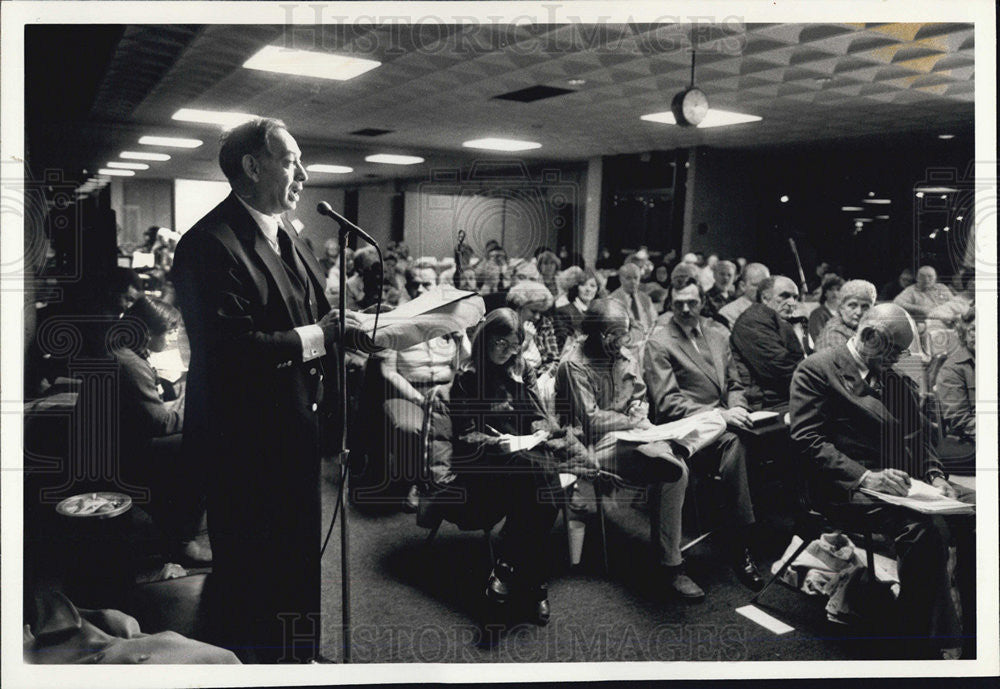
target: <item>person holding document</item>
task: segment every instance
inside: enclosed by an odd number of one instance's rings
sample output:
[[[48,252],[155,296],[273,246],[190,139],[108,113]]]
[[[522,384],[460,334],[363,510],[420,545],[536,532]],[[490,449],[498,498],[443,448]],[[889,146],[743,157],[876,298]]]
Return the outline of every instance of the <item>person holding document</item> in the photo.
[[[244,662],[306,662],[319,660],[321,504],[320,499],[321,422],[326,399],[336,404],[339,312],[332,310],[324,294],[325,277],[312,252],[303,246],[283,214],[295,209],[307,177],[296,141],[280,120],[255,118],[224,133],[218,159],[233,192],[188,231],[177,245],[173,273],[179,303],[191,344],[184,437],[185,448],[207,473],[208,525],[214,560],[211,618],[218,644],[234,650]],[[354,342],[364,339],[354,315],[347,312],[347,337]]]
[[[573,347],[559,364],[556,377],[556,404],[568,404],[569,423],[581,425],[587,441],[593,445],[596,460],[602,468],[632,484],[648,486],[651,537],[662,573],[670,592],[684,600],[699,601],[704,599],[704,591],[685,573],[680,549],[683,502],[689,474],[685,459],[718,438],[725,431],[726,422],[716,410],[681,421],[685,430],[673,439],[650,439],[657,435],[648,417],[647,389],[637,362],[630,350],[630,320],[627,307],[617,300],[609,298],[593,300],[585,313],[583,324],[584,340]]]
[[[848,342],[808,356],[793,374],[790,392],[790,427],[792,439],[809,463],[811,496],[823,512],[863,518],[879,501],[868,493],[907,496],[913,478],[919,478],[937,488],[945,497],[971,498],[947,480],[929,437],[929,425],[922,414],[913,382],[891,368],[907,352],[914,334],[903,309],[891,303],[872,307],[862,319],[854,336]],[[898,599],[899,627],[905,634],[920,636],[929,657],[956,658],[960,652],[962,630],[951,595],[947,564],[951,534],[943,519],[906,508],[886,504],[877,514],[868,516],[871,527],[893,541],[899,564],[900,593]]]

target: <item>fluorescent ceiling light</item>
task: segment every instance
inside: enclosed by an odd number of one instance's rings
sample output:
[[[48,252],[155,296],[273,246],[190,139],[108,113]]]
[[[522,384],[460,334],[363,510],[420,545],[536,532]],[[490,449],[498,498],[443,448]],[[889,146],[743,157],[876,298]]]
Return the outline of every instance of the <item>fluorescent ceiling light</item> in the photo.
[[[253,119],[255,115],[239,112],[204,110],[188,108],[183,108],[172,114],[172,119],[182,121],[219,125],[226,129],[232,128],[249,120]]]
[[[874,217],[878,220],[887,220],[891,217],[888,215],[877,215]]]
[[[144,160],[161,162],[170,160],[171,156],[163,153],[144,152],[124,151],[120,153],[119,157],[123,159],[140,160]]]
[[[879,205],[886,205],[891,204],[891,199],[872,198],[868,198],[863,200],[864,203]]]
[[[854,206],[843,206],[840,210],[847,212],[851,212],[862,211],[863,209],[862,207]]]
[[[376,154],[365,157],[366,162],[400,165],[410,165],[424,162],[424,158],[415,156],[388,154]]]
[[[871,218],[860,217],[853,220],[857,223],[862,223],[871,222],[874,220]]]
[[[462,143],[463,147],[479,149],[502,151],[521,151],[541,148],[541,144],[536,142],[498,138],[484,138],[482,139],[470,140]]]
[[[939,133],[938,138],[944,140],[948,140],[953,139],[955,135],[953,134],[940,134]]]
[[[110,169],[106,168],[98,169],[98,175],[115,176],[134,176],[135,172],[131,170]]]
[[[709,128],[761,121],[763,117],[715,109],[709,109],[703,121],[696,128]],[[640,116],[642,120],[668,124],[677,124],[672,111],[666,111]]]
[[[301,76],[337,80],[348,80],[380,66],[381,62],[350,56],[338,55],[324,52],[299,50],[277,46],[266,46],[242,64],[244,68]]]
[[[150,166],[145,163],[127,162],[111,161],[106,164],[107,168],[138,170],[147,170]]]
[[[344,174],[353,172],[353,168],[346,166],[326,164],[311,164],[305,168],[309,172],[327,173],[336,174]]]
[[[139,145],[161,146],[190,149],[200,147],[203,143],[203,141],[196,139],[156,136],[144,136],[139,139]]]
[[[940,194],[955,193],[959,192],[957,188],[945,186],[922,186],[917,189],[917,193],[935,193]]]

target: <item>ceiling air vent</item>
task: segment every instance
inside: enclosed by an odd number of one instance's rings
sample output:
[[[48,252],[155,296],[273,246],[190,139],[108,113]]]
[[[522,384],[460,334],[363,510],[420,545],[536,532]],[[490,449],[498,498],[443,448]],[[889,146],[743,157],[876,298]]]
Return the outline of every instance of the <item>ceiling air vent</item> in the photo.
[[[529,87],[494,96],[494,99],[500,99],[527,103],[575,92],[575,90],[539,85]]]
[[[368,137],[377,137],[388,133],[392,133],[394,130],[374,128],[363,128],[349,133],[352,135]]]

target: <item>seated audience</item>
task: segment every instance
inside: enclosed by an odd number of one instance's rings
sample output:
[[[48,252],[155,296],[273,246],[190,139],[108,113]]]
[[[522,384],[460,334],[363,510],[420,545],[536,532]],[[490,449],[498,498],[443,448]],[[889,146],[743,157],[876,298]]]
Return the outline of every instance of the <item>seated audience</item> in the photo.
[[[560,493],[556,453],[571,454],[582,467],[589,462],[585,449],[572,435],[564,434],[542,409],[534,372],[520,357],[524,336],[519,318],[512,309],[502,308],[488,313],[473,337],[471,359],[457,375],[451,388],[449,408],[453,431],[455,485],[463,490],[466,508],[482,516],[481,521],[495,523],[506,516],[497,559],[486,586],[489,617],[500,617],[501,611],[512,608],[506,615],[508,620],[522,613],[533,623],[543,625],[549,621],[550,609],[547,597],[547,577],[551,565],[549,535],[557,514]],[[544,437],[543,443],[528,451],[511,451],[510,438],[535,433]]]
[[[732,329],[731,344],[742,382],[746,388],[746,397],[752,409],[782,409],[788,405],[789,385],[793,372],[804,357],[803,339],[788,320],[797,314],[798,289],[791,279],[780,275],[764,279],[758,285],[760,301],[750,306],[737,320]]]
[[[164,401],[166,382],[160,380],[149,360],[150,352],[160,352],[175,345],[180,322],[180,312],[174,307],[154,298],[141,298],[124,313],[124,320],[110,328],[108,338],[113,346],[112,352],[119,366],[119,432],[123,479],[150,489],[149,512],[171,541],[172,554],[187,560],[204,563],[211,560],[211,551],[197,539],[204,514],[204,486],[197,467],[191,466],[181,446],[181,433],[183,429],[184,396],[170,390],[171,401]]]
[[[354,261],[355,251],[348,247],[343,257],[338,256],[336,263],[326,270],[325,294],[329,302],[335,306],[339,303],[339,296],[341,265],[343,265],[348,278],[354,274]]]
[[[946,285],[937,282],[937,272],[932,266],[926,265],[920,267],[917,272],[916,283],[905,288],[893,299],[894,303],[905,309],[918,324],[923,324],[931,311],[953,299],[954,295]]]
[[[551,313],[553,299],[551,294],[543,284],[533,281],[523,281],[511,288],[506,297],[507,305],[516,312],[524,332],[524,339],[521,355],[528,366],[533,369],[539,378],[553,373],[555,365],[558,361],[561,350],[559,346]]]
[[[666,311],[667,305],[667,299],[669,291],[657,286],[650,290],[648,294],[658,315],[662,315]]]
[[[618,302],[624,306],[629,316],[631,331],[631,346],[635,348],[637,353],[641,353],[641,348],[649,331],[653,326],[657,317],[656,310],[647,294],[639,289],[641,272],[639,267],[633,263],[625,263],[619,270],[619,277],[622,285],[610,294],[609,298]]]
[[[527,260],[523,260],[511,269],[510,287],[515,286],[521,282],[528,281],[541,282],[541,276],[535,264]]]
[[[719,261],[718,255],[713,253],[708,256],[699,272],[698,280],[704,291],[708,291],[712,286],[716,284],[715,267]]]
[[[569,405],[568,422],[582,427],[586,441],[594,448],[595,459],[600,467],[632,484],[647,486],[651,537],[662,577],[671,593],[688,600],[704,599],[704,591],[685,573],[680,548],[683,502],[688,480],[688,468],[683,458],[695,453],[722,433],[726,424],[717,413],[697,420],[691,434],[676,443],[665,441],[635,443],[618,439],[615,432],[651,428],[647,392],[638,363],[629,350],[630,327],[628,311],[618,300],[595,299],[588,308],[583,324],[585,339],[575,345],[558,366],[555,397]]]
[[[970,308],[956,325],[959,346],[948,356],[937,377],[935,389],[941,404],[942,420],[945,434],[975,444],[976,437],[975,318],[975,308]]]
[[[566,269],[559,272],[556,277],[556,283],[558,294],[554,303],[554,308],[558,308],[566,305],[570,303],[567,293],[571,286],[578,284],[580,277],[585,269],[575,265],[571,265]]]
[[[843,279],[834,273],[826,273],[822,278],[819,299],[819,304],[810,314],[808,320],[808,332],[814,343],[817,340],[824,326],[833,316],[837,311],[837,306],[839,302],[841,289],[844,283]]]
[[[383,276],[376,250],[370,246],[357,250],[354,257],[355,273],[346,281],[347,293],[347,309],[352,310],[362,310],[376,304],[382,287]]]
[[[334,267],[339,267],[340,263],[339,258],[340,258],[339,243],[338,238],[332,237],[325,240],[324,245],[324,253],[322,257],[319,257],[318,261],[323,270],[323,274],[328,276]]]
[[[874,306],[862,319],[856,334],[846,343],[809,356],[796,370],[791,386],[791,436],[809,463],[812,500],[822,511],[864,520],[895,544],[900,587],[897,602],[900,632],[921,642],[928,657],[957,658],[962,646],[962,629],[950,591],[948,527],[938,518],[886,504],[876,515],[869,512],[877,502],[859,489],[869,489],[895,495],[906,495],[912,478],[929,482],[947,496],[956,497],[962,491],[948,482],[932,446],[913,382],[895,372],[891,366],[908,350],[913,334],[903,309],[891,303]]]
[[[765,265],[758,263],[750,263],[743,269],[736,291],[741,295],[732,301],[719,309],[718,314],[732,327],[741,314],[754,303],[758,301],[757,296],[758,286],[762,280],[770,277],[769,269]]]
[[[733,262],[725,260],[715,262],[712,272],[715,281],[705,293],[705,299],[702,314],[707,317],[714,319],[722,308],[736,299],[734,280],[736,273],[736,267]]]
[[[852,280],[843,284],[839,291],[836,313],[828,320],[819,334],[815,339],[815,351],[820,351],[846,343],[854,334],[860,320],[875,302],[876,295],[875,286],[870,282],[863,280]]]
[[[581,270],[576,275],[576,281],[567,286],[567,305],[556,307],[554,314],[554,324],[558,347],[561,351],[565,348],[567,340],[579,337],[582,333],[582,322],[587,309],[590,303],[597,295],[599,291],[597,276],[593,271]]]
[[[905,289],[914,284],[914,275],[912,269],[907,267],[902,269],[898,277],[882,286],[878,293],[878,301],[892,301]]]
[[[654,270],[643,282],[642,287],[647,293],[651,292],[654,288],[658,287],[666,291],[670,290],[670,278],[671,268],[666,262],[662,262],[655,266]]]
[[[652,422],[658,424],[679,420],[707,410],[719,409],[726,422],[728,431],[686,460],[690,469],[703,475],[720,474],[725,495],[725,509],[729,517],[728,531],[731,565],[741,582],[757,591],[763,587],[763,581],[748,548],[748,533],[755,520],[747,478],[745,446],[736,431],[751,428],[747,401],[731,354],[728,329],[699,315],[707,297],[696,279],[689,279],[687,283],[675,284],[671,294],[672,313],[659,319],[647,342],[643,368],[644,380],[649,389]]]

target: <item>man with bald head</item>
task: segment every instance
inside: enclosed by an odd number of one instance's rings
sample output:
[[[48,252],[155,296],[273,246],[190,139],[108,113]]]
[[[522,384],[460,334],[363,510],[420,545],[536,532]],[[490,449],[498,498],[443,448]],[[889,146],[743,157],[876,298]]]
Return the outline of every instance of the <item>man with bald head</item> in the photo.
[[[798,288],[791,279],[780,275],[763,279],[758,286],[759,302],[752,305],[737,319],[732,329],[731,342],[734,358],[746,391],[747,400],[753,410],[766,409],[783,410],[787,407],[789,386],[793,372],[806,353],[802,337],[789,321],[798,313]]]
[[[763,280],[771,276],[769,270],[763,263],[750,263],[745,266],[737,286],[737,292],[743,291],[741,295],[718,310],[718,314],[731,327],[745,310],[757,301],[758,284]]]
[[[736,299],[734,281],[736,274],[736,266],[733,262],[726,260],[721,260],[716,262],[712,268],[714,283],[706,289],[704,305],[702,311],[703,316],[715,319],[723,307]]]
[[[621,303],[610,298],[592,300],[581,324],[586,338],[570,350],[559,364],[556,376],[556,400],[566,408],[565,422],[583,429],[587,443],[594,448],[595,457],[602,469],[632,484],[646,486],[649,504],[651,536],[667,590],[684,600],[697,601],[704,598],[704,591],[685,573],[680,549],[682,508],[689,474],[686,459],[716,440],[725,430],[726,422],[718,411],[710,410],[679,421],[678,441],[633,442],[617,438],[618,432],[651,429],[647,391],[639,365],[629,348],[629,313]]]
[[[886,505],[876,516],[871,514],[874,500],[859,490],[864,488],[894,495],[906,495],[912,479],[920,479],[940,489],[946,495],[968,500],[970,495],[948,482],[936,455],[912,380],[893,371],[892,366],[907,353],[913,334],[904,310],[893,304],[880,304],[869,310],[860,323],[856,333],[848,342],[811,355],[796,369],[791,386],[790,412],[791,436],[807,464],[811,497],[819,510],[832,514],[872,520],[869,525],[894,542],[899,565],[900,592],[898,602],[900,630],[908,636],[919,635],[929,657],[956,657],[961,645],[961,628],[951,596],[947,565],[950,534],[943,520],[903,508]]]
[[[893,299],[894,303],[907,311],[918,324],[924,322],[930,312],[954,298],[952,291],[945,285],[937,282],[937,272],[932,266],[926,265],[919,268],[916,275],[916,283],[907,287]]]
[[[631,336],[632,344],[637,347],[636,351],[640,352],[647,334],[654,324],[658,315],[657,311],[648,295],[639,288],[641,277],[641,269],[635,263],[627,262],[617,271],[622,285],[608,296],[625,306],[631,323]]]

